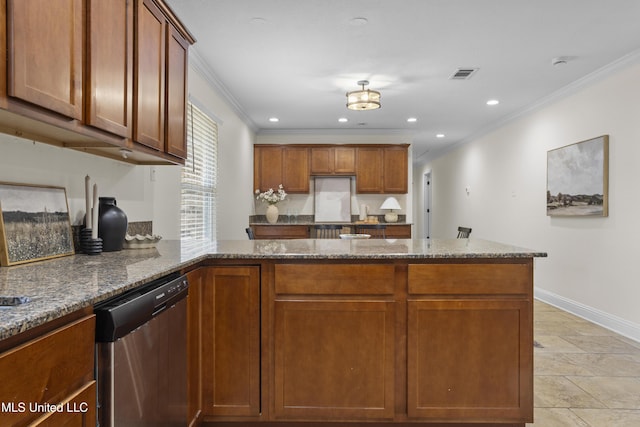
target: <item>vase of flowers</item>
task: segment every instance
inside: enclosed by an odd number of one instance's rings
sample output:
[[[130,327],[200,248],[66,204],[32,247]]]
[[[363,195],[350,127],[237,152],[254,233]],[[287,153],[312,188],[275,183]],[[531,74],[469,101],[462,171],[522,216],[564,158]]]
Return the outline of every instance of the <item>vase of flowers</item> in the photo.
[[[258,188],[255,192],[257,196],[256,199],[269,204],[265,213],[268,222],[271,224],[277,223],[279,214],[277,203],[286,199],[287,193],[285,192],[282,184],[280,184],[275,192],[272,188],[262,193]]]

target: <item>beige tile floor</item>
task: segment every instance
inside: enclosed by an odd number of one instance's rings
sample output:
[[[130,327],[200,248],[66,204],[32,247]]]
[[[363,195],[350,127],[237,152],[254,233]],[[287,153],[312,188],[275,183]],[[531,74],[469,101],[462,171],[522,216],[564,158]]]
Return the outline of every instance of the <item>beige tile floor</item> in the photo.
[[[536,300],[534,306],[534,339],[541,347],[534,347],[534,423],[526,426],[546,427],[563,426],[624,427],[640,427],[640,344],[578,317]]]

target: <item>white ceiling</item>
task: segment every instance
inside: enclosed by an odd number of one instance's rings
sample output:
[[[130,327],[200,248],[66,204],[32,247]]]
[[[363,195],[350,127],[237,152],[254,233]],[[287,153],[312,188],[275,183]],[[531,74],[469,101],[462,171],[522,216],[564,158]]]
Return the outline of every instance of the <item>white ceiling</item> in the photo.
[[[297,132],[410,133],[413,137],[413,161],[419,161],[491,128],[579,80],[629,55],[635,55],[640,48],[640,0],[167,0],[170,6],[198,40],[191,51],[204,63],[231,103],[256,132]],[[382,92],[382,109],[370,111],[351,111],[346,109],[346,91],[358,89],[357,80],[370,80],[370,88]],[[480,68],[469,80],[450,80],[451,75],[460,67]],[[561,56],[569,57],[566,65],[552,66],[552,59]],[[491,108],[484,103],[493,97],[501,103]],[[279,117],[279,123],[269,123],[269,117]],[[346,124],[337,122],[341,116],[350,119]],[[409,117],[417,118],[417,123],[406,123]],[[446,134],[445,138],[435,138],[438,133]]]

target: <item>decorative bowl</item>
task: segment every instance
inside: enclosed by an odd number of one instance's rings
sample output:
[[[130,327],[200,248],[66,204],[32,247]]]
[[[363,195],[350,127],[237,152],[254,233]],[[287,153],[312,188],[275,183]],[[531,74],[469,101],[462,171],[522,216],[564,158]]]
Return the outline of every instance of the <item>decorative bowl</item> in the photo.
[[[152,248],[156,246],[158,242],[162,239],[162,236],[156,235],[143,235],[137,234],[133,236],[127,234],[124,241],[123,248],[128,249],[141,249]]]
[[[371,237],[371,235],[367,234],[340,234],[340,238],[343,239],[367,239]]]

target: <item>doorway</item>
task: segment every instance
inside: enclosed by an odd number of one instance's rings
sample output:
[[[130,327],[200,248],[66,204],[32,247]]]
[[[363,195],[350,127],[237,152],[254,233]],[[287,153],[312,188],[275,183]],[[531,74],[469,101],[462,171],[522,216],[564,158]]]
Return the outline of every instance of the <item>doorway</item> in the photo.
[[[426,172],[423,177],[423,196],[424,206],[423,215],[424,233],[423,237],[430,240],[431,232],[431,172]]]

